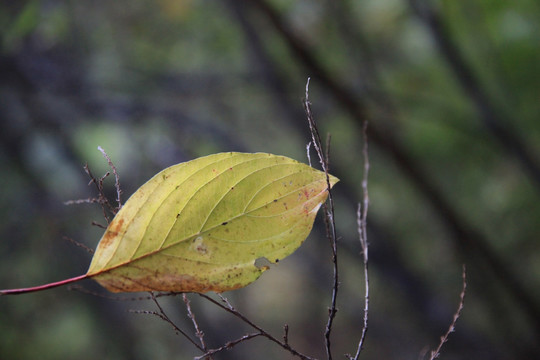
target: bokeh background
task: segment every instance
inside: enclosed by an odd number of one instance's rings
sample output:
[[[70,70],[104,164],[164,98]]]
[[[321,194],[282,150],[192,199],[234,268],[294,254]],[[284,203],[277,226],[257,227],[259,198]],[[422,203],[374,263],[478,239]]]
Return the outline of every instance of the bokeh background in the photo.
[[[331,133],[331,172],[343,180],[335,188],[341,283],[333,337],[334,359],[355,351],[361,331],[364,287],[355,213],[362,194],[362,123],[368,120],[371,170],[369,227],[371,294],[369,330],[362,359],[417,359],[436,344],[449,325],[460,298],[462,264],[468,265],[466,307],[442,353],[442,359],[540,359],[540,124],[540,3],[535,0],[499,1],[412,0],[312,1],[257,0],[241,1],[145,0],[123,1],[48,1],[0,1],[0,288],[36,285],[85,273],[92,256],[63,237],[94,247],[104,231],[91,222],[105,223],[98,204],[64,205],[65,201],[96,196],[82,167],[87,163],[97,177],[110,170],[97,147],[102,146],[116,163],[125,199],[154,174],[166,166],[220,151],[272,152],[305,161],[309,134],[302,104],[306,80],[311,76],[310,97],[321,134]],[[201,353],[161,319],[128,310],[157,310],[152,302],[143,300],[119,301],[57,287],[46,292],[0,298],[0,359],[190,359]],[[323,336],[332,285],[330,250],[319,216],[313,233],[299,250],[245,289],[225,294],[240,311],[281,339],[284,324],[289,324],[291,345],[312,356],[325,359]],[[197,295],[188,296],[210,347],[217,347],[252,330]],[[260,337],[218,355],[214,359],[289,359],[292,355]],[[181,298],[160,299],[165,310],[188,334],[195,334]],[[104,183],[111,196],[115,196],[112,177]],[[104,294],[91,280],[80,285]]]

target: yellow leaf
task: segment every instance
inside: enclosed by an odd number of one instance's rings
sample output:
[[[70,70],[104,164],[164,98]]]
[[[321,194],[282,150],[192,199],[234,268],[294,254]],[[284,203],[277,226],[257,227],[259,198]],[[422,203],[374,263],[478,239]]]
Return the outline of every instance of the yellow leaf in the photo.
[[[316,213],[328,194],[325,173],[286,157],[262,153],[219,153],[172,166],[160,172],[135,192],[114,218],[100,241],[87,274],[111,292],[152,291],[201,292],[212,291],[221,292],[245,286],[258,278],[268,267],[255,264],[258,259],[265,258],[274,263],[289,255],[301,245],[311,230]],[[334,185],[339,180],[330,175],[330,184]]]
[[[87,274],[52,283],[28,288],[0,290],[0,295],[18,294],[47,289],[91,278],[112,292],[159,291],[186,292],[222,292],[243,287],[257,279],[268,268],[267,263],[275,263],[294,252],[303,242],[311,230],[317,211],[328,195],[328,185],[325,173],[286,157],[262,153],[220,153],[172,166],[160,172],[137,190],[112,220],[99,243]],[[331,187],[340,180],[330,175],[329,180]]]

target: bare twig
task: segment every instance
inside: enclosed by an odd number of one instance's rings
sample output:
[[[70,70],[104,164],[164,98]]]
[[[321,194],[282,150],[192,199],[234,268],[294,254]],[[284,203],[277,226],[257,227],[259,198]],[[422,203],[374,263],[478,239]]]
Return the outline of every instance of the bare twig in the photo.
[[[327,169],[329,172],[330,162],[330,152],[331,138],[331,134],[329,133],[327,133],[326,143],[325,150],[325,160],[327,164]]]
[[[204,333],[201,331],[194,314],[192,311],[191,307],[190,302],[185,293],[182,294],[182,295],[184,303],[185,303],[188,315],[188,316],[192,322],[195,330],[195,334],[199,340],[201,344],[201,346],[206,353],[207,349],[204,339]],[[210,358],[208,354],[207,356]]]
[[[308,77],[305,89],[305,98],[303,103],[305,112],[306,112],[309,127],[313,145],[319,158],[320,163],[323,168],[323,172],[328,170],[326,167],[327,163],[322,148],[322,144],[319,132],[314,119],[312,115],[311,106],[309,99],[309,86],[310,78]]]
[[[112,170],[115,177],[115,186],[117,193],[117,200],[116,198],[117,204],[116,212],[122,207],[122,203],[121,199],[122,191],[121,189],[119,176],[115,166],[109,156],[101,146],[98,146],[98,149],[106,159],[109,165]]]
[[[100,199],[96,198],[87,198],[85,199],[69,200],[64,202],[64,205],[77,205],[87,203],[91,204],[94,203],[100,203]]]
[[[182,335],[196,347],[201,351],[205,353],[205,349],[200,345],[193,339],[184,331],[177,326],[168,316],[164,311],[153,292],[150,292],[150,298],[156,305],[159,311],[139,310],[130,310],[130,312],[137,314],[147,314],[155,316],[160,318],[171,325],[176,333]]]
[[[447,342],[450,334],[455,331],[455,327],[458,320],[460,316],[464,306],[464,302],[466,291],[467,284],[466,277],[466,267],[467,266],[463,265],[462,274],[462,290],[460,294],[460,301],[457,309],[454,315],[451,323],[446,333],[442,337],[441,335],[440,341],[438,346],[435,350],[431,351],[430,360],[433,360],[439,357],[442,346]]]
[[[103,229],[107,229],[107,226],[101,224],[95,221],[92,221],[91,225],[92,224],[94,226],[96,226]]]
[[[301,359],[306,360],[315,360],[315,359],[306,355],[301,353],[292,347],[285,341],[281,341],[254,323],[241,313],[234,308],[227,299],[220,294],[219,295],[223,303],[220,302],[204,294],[200,293],[198,295],[202,297],[233,315],[256,330],[258,335],[256,336],[262,336],[277,344],[290,353],[295,356]],[[240,341],[241,342],[253,338],[253,336]]]
[[[328,360],[332,360],[331,341],[330,342],[333,321],[337,312],[337,297],[339,285],[338,259],[337,254],[337,237],[334,216],[334,205],[329,176],[329,164],[328,153],[323,152],[320,135],[311,111],[311,104],[309,100],[309,83],[310,79],[308,78],[306,85],[304,104],[303,103],[309,126],[313,145],[319,158],[319,161],[326,176],[328,196],[328,207],[325,203],[325,221],[327,228],[327,238],[330,240],[332,252],[333,272],[333,281],[331,305],[329,309],[328,321],[325,330],[325,346]],[[329,146],[326,147],[328,152]]]
[[[104,192],[103,186],[103,182],[106,177],[110,175],[108,172],[98,179],[93,175],[87,163],[83,168],[87,174],[90,178],[90,181],[88,185],[95,184],[98,193],[98,197],[92,197],[84,199],[69,200],[64,202],[65,205],[75,205],[87,203],[90,204],[97,203],[101,205],[103,213],[105,219],[109,224],[110,220],[106,208],[114,214],[115,212],[114,208],[111,206],[109,201]]]
[[[194,360],[200,360],[204,359],[209,358],[213,355],[224,350],[228,350],[237,345],[243,342],[259,336],[263,336],[263,334],[259,332],[255,333],[247,334],[243,336],[236,340],[227,342],[226,344],[218,348],[209,350],[204,353],[204,354],[200,356],[194,357]]]
[[[129,310],[129,312],[136,314],[141,314],[152,315],[157,317],[161,319],[170,324],[173,328],[176,334],[180,334],[182,335],[187,339],[194,345],[202,351],[203,351],[199,344],[194,340],[186,333],[175,324],[174,323],[166,314],[159,312],[147,310]]]
[[[286,324],[284,325],[284,329],[283,342],[286,344],[288,344],[288,336],[289,328],[288,324]]]
[[[368,180],[369,170],[370,166],[368,152],[367,128],[368,124],[366,120],[363,127],[364,147],[363,146],[364,166],[364,171],[362,183],[363,195],[363,204],[358,206],[357,219],[359,237],[363,256],[364,272],[365,292],[364,311],[362,331],[356,354],[352,359],[357,360],[362,350],[366,336],[368,328],[369,298],[369,286],[368,263],[369,258],[368,253],[367,224],[367,217],[369,205]]]
[[[98,194],[98,198],[93,198],[70,200],[63,203],[66,205],[70,205],[88,203],[98,203],[101,205],[104,217],[108,224],[110,222],[110,218],[107,212],[108,211],[114,215],[119,211],[122,206],[121,198],[122,192],[119,179],[119,175],[116,168],[111,159],[104,149],[98,146],[98,149],[103,155],[107,161],[115,177],[115,185],[117,196],[116,201],[118,206],[113,206],[107,197],[104,190],[103,181],[111,174],[108,172],[98,179],[92,173],[87,163],[85,164],[84,169],[90,179],[89,185],[93,183],[96,187]]]
[[[311,147],[312,142],[310,140],[306,146],[306,150],[308,162],[309,166],[312,166],[310,153]]]
[[[114,214],[117,213],[115,209],[110,203],[104,192],[103,183],[104,179],[110,174],[108,172],[100,178],[98,179],[93,175],[88,165],[89,164],[85,164],[84,169],[90,178],[89,186],[92,182],[96,187],[98,193],[98,197],[93,199],[89,199],[89,202],[93,203],[96,202],[100,204],[102,208],[103,215],[108,224],[110,223],[110,219],[107,213],[107,209]]]
[[[94,253],[94,250],[79,242],[69,237],[65,236],[63,236],[63,239],[83,249],[89,253],[92,254]]]

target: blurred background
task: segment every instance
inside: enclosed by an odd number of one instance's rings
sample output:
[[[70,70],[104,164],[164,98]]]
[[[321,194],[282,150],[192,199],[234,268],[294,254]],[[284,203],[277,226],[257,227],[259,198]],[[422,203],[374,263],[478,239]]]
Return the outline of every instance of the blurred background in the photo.
[[[246,1],[139,0],[129,1],[0,1],[0,288],[29,287],[86,273],[92,255],[63,238],[68,237],[94,248],[104,231],[91,222],[105,223],[99,204],[64,205],[66,201],[97,196],[83,168],[86,163],[98,178],[110,169],[97,147],[104,147],[118,169],[125,200],[150,177],[167,166],[221,151],[272,152],[307,162],[306,145],[310,139],[302,104],[307,78],[311,76],[310,99],[322,135],[331,134],[331,172],[342,180],[335,188],[341,283],[333,336],[334,359],[355,352],[362,328],[364,286],[355,212],[362,195],[362,122],[369,121],[370,195],[369,229],[371,297],[368,334],[362,359],[417,359],[434,347],[448,327],[460,300],[462,263],[467,265],[467,294],[463,313],[440,358],[540,359],[540,125],[540,3],[534,0],[500,1],[401,0],[323,1],[250,0]],[[62,288],[0,299],[0,359],[189,359],[202,354],[168,324],[151,315],[134,314],[128,310],[157,310],[154,303],[144,300],[118,301]],[[303,247],[244,289],[225,294],[237,309],[281,340],[284,323],[289,325],[289,343],[312,357],[325,358],[323,335],[331,296],[332,270],[330,250],[321,216]],[[218,347],[253,330],[193,293],[188,296],[209,347]],[[215,359],[292,359],[291,354],[259,337],[220,354]],[[181,297],[159,300],[166,312],[188,334],[195,336]],[[85,280],[83,287],[107,295],[94,282]],[[114,179],[109,176],[104,185],[114,199]]]

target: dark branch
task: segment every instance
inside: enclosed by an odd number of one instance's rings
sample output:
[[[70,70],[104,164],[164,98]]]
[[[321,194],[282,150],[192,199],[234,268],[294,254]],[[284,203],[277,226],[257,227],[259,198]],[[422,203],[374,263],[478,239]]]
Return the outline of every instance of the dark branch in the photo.
[[[89,164],[85,164],[84,169],[90,178],[89,186],[92,182],[95,186],[98,193],[98,198],[92,198],[87,202],[94,203],[98,203],[102,206],[103,215],[108,224],[110,222],[110,218],[107,213],[107,209],[115,215],[115,209],[110,203],[110,202],[105,194],[103,186],[103,181],[109,174],[108,172],[100,178],[98,179],[93,175],[88,165]]]
[[[430,356],[430,360],[433,360],[439,357],[442,346],[447,342],[450,334],[455,331],[455,327],[463,309],[467,285],[466,276],[466,267],[467,266],[463,265],[462,274],[462,290],[460,294],[460,301],[457,309],[453,317],[453,319],[447,331],[440,339],[439,345],[436,349],[432,351]]]
[[[328,137],[328,142],[325,153],[323,149],[319,132],[311,110],[311,104],[309,100],[309,83],[310,79],[308,78],[306,85],[304,104],[304,108],[306,113],[313,144],[326,177],[328,196],[328,205],[325,203],[324,207],[325,211],[325,221],[327,237],[330,242],[332,251],[333,277],[332,295],[328,318],[324,336],[325,338],[325,346],[328,360],[332,360],[331,343],[331,336],[333,321],[337,312],[337,297],[339,285],[338,256],[337,258],[337,237],[334,216],[334,204],[329,175],[329,141],[330,137]]]
[[[196,336],[199,340],[202,348],[205,352],[208,351],[204,340],[204,333],[201,331],[194,314],[192,311],[191,307],[190,302],[185,293],[182,294],[182,295],[184,303],[185,303],[189,319],[192,321],[195,330],[195,334]],[[209,355],[206,356],[210,359]]]
[[[368,153],[367,122],[364,122],[363,135],[364,145],[363,149],[364,163],[364,171],[362,183],[363,195],[363,203],[358,205],[357,218],[359,238],[362,250],[364,270],[365,296],[364,299],[364,311],[362,331],[356,354],[353,359],[358,360],[364,344],[368,328],[369,298],[370,300],[369,289],[368,260],[369,259],[368,252],[367,223],[367,217],[369,205],[368,179],[370,166]]]
[[[176,333],[182,335],[190,342],[196,347],[203,352],[207,351],[193,339],[184,331],[175,324],[168,316],[164,311],[153,292],[150,292],[150,296],[151,300],[155,303],[159,311],[139,310],[130,310],[130,312],[138,314],[147,314],[155,316],[160,318],[171,325]]]
[[[106,159],[108,163],[108,164],[112,170],[115,177],[115,186],[117,193],[117,200],[116,198],[117,205],[115,213],[122,207],[122,203],[121,198],[122,192],[120,184],[119,176],[115,166],[109,156],[101,146],[98,146],[98,149]]]
[[[228,350],[241,343],[249,340],[256,337],[260,336],[264,336],[262,333],[258,332],[259,333],[255,333],[247,334],[235,340],[227,342],[226,344],[218,348],[209,350],[204,353],[203,355],[195,357],[194,360],[200,360],[204,359],[209,358],[213,355],[224,350]]]
[[[83,249],[89,253],[92,254],[94,253],[94,250],[83,244],[69,237],[65,236],[63,236],[63,239]]]
[[[313,358],[308,356],[301,353],[289,345],[288,342],[278,340],[277,338],[267,332],[259,326],[254,323],[234,308],[227,299],[220,294],[219,295],[223,303],[219,302],[205,294],[199,293],[198,295],[202,297],[221,308],[228,312],[232,314],[239,319],[253,328],[258,331],[258,336],[262,336],[277,344],[290,353],[295,356],[301,359],[306,360],[316,360]]]

